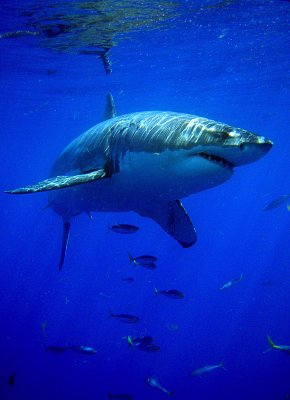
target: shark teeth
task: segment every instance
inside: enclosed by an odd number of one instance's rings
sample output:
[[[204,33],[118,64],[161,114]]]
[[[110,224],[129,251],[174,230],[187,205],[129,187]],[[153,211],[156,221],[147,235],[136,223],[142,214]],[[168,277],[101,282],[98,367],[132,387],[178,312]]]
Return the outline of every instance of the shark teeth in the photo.
[[[196,154],[206,159],[209,161],[217,163],[224,167],[229,169],[233,169],[234,165],[225,159],[220,157],[216,155],[206,153],[202,152]]]

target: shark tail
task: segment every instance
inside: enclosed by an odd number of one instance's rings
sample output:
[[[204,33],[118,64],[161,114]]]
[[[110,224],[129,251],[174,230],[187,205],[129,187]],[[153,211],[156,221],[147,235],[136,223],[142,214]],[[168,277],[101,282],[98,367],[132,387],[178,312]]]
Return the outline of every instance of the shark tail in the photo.
[[[59,271],[62,269],[64,261],[68,243],[71,224],[69,221],[63,221],[63,230],[62,241],[61,252],[59,262]]]

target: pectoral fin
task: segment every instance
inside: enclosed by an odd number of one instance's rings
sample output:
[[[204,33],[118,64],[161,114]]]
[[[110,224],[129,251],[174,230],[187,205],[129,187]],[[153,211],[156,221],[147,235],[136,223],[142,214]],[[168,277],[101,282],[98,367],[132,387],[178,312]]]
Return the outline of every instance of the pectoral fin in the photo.
[[[65,188],[102,179],[106,177],[106,173],[104,169],[100,169],[88,173],[80,174],[72,176],[58,176],[51,178],[47,179],[36,184],[25,187],[12,190],[6,191],[6,193],[15,194],[23,194],[40,192],[53,190]]]
[[[175,200],[161,205],[152,206],[152,210],[140,211],[139,212],[141,215],[149,217],[156,221],[162,228],[185,248],[192,247],[190,246],[194,245],[197,239],[196,232],[190,218],[184,208],[182,204],[179,200]]]
[[[195,229],[188,214],[187,213],[182,204],[179,200],[174,200],[176,201],[169,202],[168,208],[168,212],[167,229],[165,229],[170,235],[182,245],[182,247],[188,248],[195,244],[197,238]]]

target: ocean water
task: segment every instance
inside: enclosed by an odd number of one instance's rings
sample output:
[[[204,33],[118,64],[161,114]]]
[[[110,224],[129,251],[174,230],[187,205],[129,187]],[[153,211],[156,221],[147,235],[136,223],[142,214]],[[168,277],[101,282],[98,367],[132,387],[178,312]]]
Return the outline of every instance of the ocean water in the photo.
[[[285,400],[290,394],[290,354],[268,349],[267,334],[278,344],[290,345],[289,268],[289,211],[286,203],[271,211],[262,211],[269,202],[289,192],[289,132],[290,2],[277,0],[197,1],[135,1],[58,2],[2,0],[0,11],[0,46],[1,184],[0,355],[0,399],[60,399],[64,400],[107,399],[109,394],[130,394],[136,400],[156,400],[168,397],[165,393],[148,385],[145,380],[151,376],[172,393],[174,399]],[[198,242],[190,249],[183,249],[154,222],[133,213],[96,213],[91,221],[85,214],[74,218],[64,268],[59,273],[58,264],[62,234],[61,219],[50,210],[42,210],[47,204],[47,194],[16,196],[5,194],[5,190],[37,182],[48,177],[52,163],[65,146],[79,134],[102,120],[107,92],[113,93],[118,115],[136,111],[163,110],[191,113],[220,121],[264,135],[275,143],[272,150],[257,162],[237,168],[232,178],[223,184],[185,199],[183,203],[197,230]],[[98,44],[95,40],[115,41],[109,53],[113,72],[107,76],[98,56],[78,54],[87,44]],[[128,346],[125,336],[151,335],[161,350],[150,354]],[[158,257],[157,269],[151,270],[129,263],[128,252],[134,255],[152,254]],[[59,354],[45,350],[47,346],[82,346],[93,346],[98,351],[91,356],[69,351]],[[141,229],[135,235],[121,235],[108,231],[108,227],[117,223],[135,224]],[[125,324],[111,317],[109,312],[136,314],[141,320],[135,324]],[[154,289],[180,289],[185,295],[184,299],[177,300],[154,294]],[[220,368],[198,377],[189,376],[195,369],[222,362],[227,370]],[[74,26],[69,34],[58,35],[59,18]],[[222,284],[243,274],[243,280],[227,290],[220,291]],[[39,32],[38,36],[19,34],[9,38],[4,33],[17,31]],[[97,21],[86,26],[88,18],[96,15]],[[132,284],[121,280],[133,276]],[[48,35],[48,28],[54,27],[53,34]],[[81,9],[83,18],[76,19]]]

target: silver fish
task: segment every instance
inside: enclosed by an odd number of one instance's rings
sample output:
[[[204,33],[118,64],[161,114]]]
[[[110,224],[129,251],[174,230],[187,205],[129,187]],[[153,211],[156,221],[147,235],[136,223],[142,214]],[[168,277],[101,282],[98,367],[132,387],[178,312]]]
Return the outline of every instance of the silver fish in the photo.
[[[290,194],[286,194],[277,198],[266,205],[263,210],[265,211],[269,211],[277,208],[288,201],[290,198]]]
[[[228,289],[234,285],[240,282],[243,278],[243,274],[242,274],[238,277],[234,278],[231,280],[227,282],[223,285],[220,288],[221,291],[227,289]]]
[[[158,382],[156,378],[152,377],[148,377],[146,380],[147,383],[152,387],[158,389],[163,392],[169,396],[171,396],[173,393],[173,391],[170,391],[165,388]]]
[[[175,289],[163,290],[157,290],[155,287],[154,291],[155,295],[161,294],[167,297],[169,297],[175,299],[181,299],[185,297],[183,293],[180,291]]]
[[[110,313],[110,317],[115,318],[121,321],[121,322],[130,323],[135,323],[139,322],[139,317],[133,315],[127,314],[113,314],[111,311]]]
[[[219,363],[221,364],[214,365],[210,365],[197,369],[191,373],[191,376],[200,376],[204,374],[205,373],[207,373],[217,369],[221,368],[225,370],[226,370],[223,363]]]

